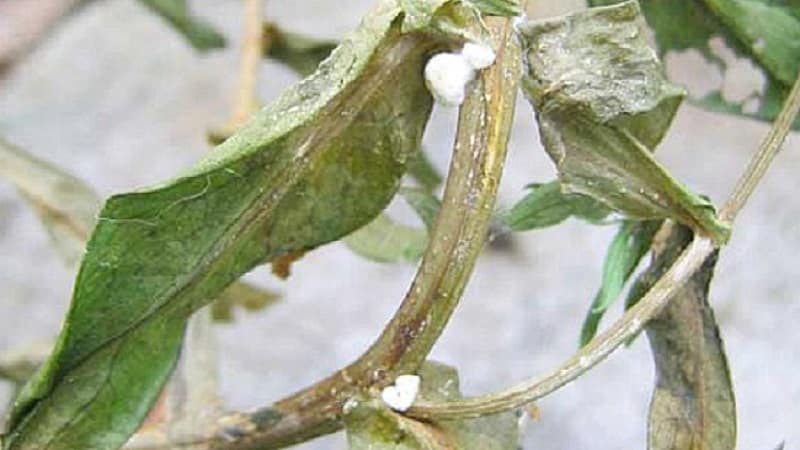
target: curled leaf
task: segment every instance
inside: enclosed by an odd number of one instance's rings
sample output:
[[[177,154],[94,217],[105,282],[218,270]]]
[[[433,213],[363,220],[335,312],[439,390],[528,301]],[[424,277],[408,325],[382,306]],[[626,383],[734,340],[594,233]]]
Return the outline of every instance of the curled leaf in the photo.
[[[342,237],[372,220],[392,198],[405,171],[406,160],[418,147],[433,102],[421,79],[426,56],[438,46],[448,46],[451,42],[436,24],[458,9],[446,1],[416,0],[429,14],[432,22],[412,21],[396,1],[384,0],[311,76],[293,86],[196,166],[178,178],[150,189],[114,196],[106,202],[90,240],[77,277],[71,306],[53,354],[17,397],[3,450],[94,448],[111,450],[121,445],[138,426],[157,397],[175,363],[188,316],[217,296],[224,288],[254,267],[293,252],[306,251]]]
[[[620,295],[624,286],[641,260],[648,251],[654,235],[661,225],[662,221],[624,221],[609,246],[604,263],[601,286],[594,298],[583,324],[581,332],[580,345],[583,346],[591,340],[596,333],[600,321],[608,308]]]
[[[207,22],[194,16],[190,11],[186,0],[138,0],[143,4],[166,21],[180,33],[196,50],[205,51],[225,47],[226,43],[225,38]]]
[[[633,218],[642,220],[671,218],[703,232],[723,243],[729,235],[729,228],[719,221],[710,202],[692,193],[677,181],[653,158],[652,149],[661,141],[683,96],[683,91],[667,82],[655,54],[646,44],[639,10],[635,2],[629,1],[615,6],[598,8],[547,21],[523,24],[520,30],[525,42],[527,70],[522,86],[535,109],[544,146],[557,167],[563,190],[588,195]]]
[[[656,368],[656,384],[651,403],[649,418],[648,448],[655,450],[694,449],[703,450],[732,449],[736,448],[736,418],[734,394],[723,344],[708,298],[708,292],[717,258],[716,253],[707,259],[702,267],[678,293],[660,315],[648,324],[646,330],[653,354]],[[649,280],[655,280],[670,266],[691,240],[692,232],[685,227],[674,225],[665,237],[656,240],[654,259],[647,273]]]

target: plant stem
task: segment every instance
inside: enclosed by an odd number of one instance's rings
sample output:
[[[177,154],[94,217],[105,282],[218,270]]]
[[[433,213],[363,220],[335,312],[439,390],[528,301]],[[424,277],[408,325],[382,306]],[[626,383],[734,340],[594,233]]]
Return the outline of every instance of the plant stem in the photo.
[[[772,161],[778,153],[800,110],[800,76],[798,76],[779,114],[769,132],[760,145],[756,154],[752,159],[737,184],[733,192],[719,213],[720,218],[725,221],[733,222],[736,216],[745,204],[765,174]]]
[[[671,267],[655,284],[639,302],[627,312],[605,332],[595,338],[556,369],[540,379],[531,380],[497,393],[473,398],[443,403],[418,402],[406,413],[410,416],[425,419],[452,419],[483,416],[519,407],[545,396],[577,378],[608,356],[618,347],[641,332],[645,325],[665,307],[674,295],[694,274],[714,249],[714,244],[708,237],[696,235],[692,242]],[[722,210],[721,217],[731,222],[747,201],[784,141],[800,108],[800,78],[799,76],[779,115]]]
[[[343,404],[355,395],[366,392],[377,393],[380,388],[392,382],[397,375],[416,371],[426,358],[458,303],[484,243],[504,162],[520,74],[520,50],[513,33],[512,21],[505,19],[486,19],[499,48],[496,64],[480,73],[461,109],[453,157],[441,208],[427,249],[413,282],[401,306],[374,344],[356,361],[333,375],[265,409],[248,414],[234,414],[221,419],[218,431],[210,444],[210,448],[232,450],[280,448],[340,429]]]
[[[229,125],[232,128],[237,128],[245,123],[254,111],[260,107],[257,96],[258,72],[265,50],[266,44],[263,39],[264,7],[264,0],[244,0],[244,33],[242,46],[238,89]]]

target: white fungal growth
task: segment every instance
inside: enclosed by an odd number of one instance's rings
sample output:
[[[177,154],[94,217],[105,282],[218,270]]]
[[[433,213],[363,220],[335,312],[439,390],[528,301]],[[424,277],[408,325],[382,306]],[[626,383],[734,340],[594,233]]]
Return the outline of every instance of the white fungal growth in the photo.
[[[492,65],[496,58],[495,52],[491,47],[481,44],[469,42],[464,45],[461,54],[462,56],[473,69],[478,70],[484,69]]]
[[[411,406],[416,398],[419,391],[421,381],[419,376],[413,375],[401,375],[396,378],[394,385],[388,386],[382,390],[381,395],[382,400],[393,410],[401,412],[407,411]]]
[[[464,101],[466,85],[474,78],[475,71],[473,67],[469,64],[461,54],[447,53],[441,53],[432,57],[427,63],[425,69],[425,75],[426,85],[438,103],[452,107],[460,105]]]

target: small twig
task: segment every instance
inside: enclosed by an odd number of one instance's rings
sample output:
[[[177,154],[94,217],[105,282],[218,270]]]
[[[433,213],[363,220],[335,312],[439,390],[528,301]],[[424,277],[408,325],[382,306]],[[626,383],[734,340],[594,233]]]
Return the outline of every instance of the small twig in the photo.
[[[244,0],[244,33],[242,46],[239,78],[237,94],[228,126],[235,129],[244,124],[259,107],[259,103],[257,95],[258,72],[267,43],[263,38],[264,30],[264,0]]]
[[[721,210],[719,216],[724,221],[733,222],[736,216],[745,204],[766,172],[774,158],[778,153],[800,110],[800,76],[798,76],[779,114],[769,132],[760,145],[756,154],[752,159],[737,184],[733,192]]]
[[[444,403],[416,403],[406,414],[410,416],[427,419],[450,419],[481,416],[519,407],[545,396],[577,378],[608,356],[618,347],[641,332],[645,325],[663,309],[674,295],[694,274],[714,249],[714,244],[706,237],[698,235],[672,266],[639,302],[627,312],[604,333],[598,336],[556,369],[542,378],[529,381],[495,394]],[[800,109],[800,76],[796,82],[779,115],[721,212],[723,220],[732,221],[747,201],[782,145]]]
[[[345,402],[355,395],[376,390],[392,382],[398,374],[414,372],[424,361],[455,308],[471,274],[478,255],[483,247],[493,208],[510,132],[519,76],[519,49],[510,19],[491,20],[491,27],[499,42],[498,63],[480,74],[460,112],[458,133],[442,206],[432,233],[431,243],[421,263],[414,281],[398,311],[371,348],[356,361],[328,378],[265,409],[249,414],[236,414],[225,417],[219,422],[220,430],[209,445],[213,449],[242,450],[279,448],[338,430],[341,426],[342,409]]]

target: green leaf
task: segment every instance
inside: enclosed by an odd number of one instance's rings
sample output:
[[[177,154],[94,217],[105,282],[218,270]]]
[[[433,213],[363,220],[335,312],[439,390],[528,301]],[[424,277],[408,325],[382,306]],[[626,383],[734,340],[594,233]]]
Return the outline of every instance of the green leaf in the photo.
[[[266,56],[289,67],[301,76],[306,76],[313,72],[323,60],[327,58],[338,43],[330,40],[320,40],[285,31],[273,24],[267,24],[265,28],[265,35],[270,44]],[[423,148],[410,157],[407,164],[409,174],[424,187],[430,190],[437,188],[442,183],[442,177],[430,161]],[[228,136],[212,136],[212,142],[220,143]]]
[[[368,224],[343,239],[348,248],[354,252],[370,260],[387,263],[396,263],[401,262],[416,263],[421,257],[427,247],[428,236],[425,230],[397,223],[382,213]]]
[[[588,195],[633,219],[644,220],[670,218],[702,231],[718,242],[724,242],[729,234],[729,227],[718,220],[710,201],[692,193],[677,181],[653,158],[652,151],[664,135],[683,96],[683,91],[665,81],[659,62],[646,43],[636,2],[627,2],[616,6],[597,8],[552,20],[521,25],[521,33],[525,41],[527,69],[522,86],[536,111],[543,144],[557,167],[563,191]]]
[[[517,450],[519,443],[519,434],[517,417],[513,411],[496,415],[461,421],[441,421],[433,423],[422,422],[406,417],[387,408],[379,399],[350,401],[345,407],[345,424],[350,450]],[[428,362],[423,365],[418,374],[422,380],[420,398],[432,401],[443,401],[461,398],[456,371],[449,366]]]
[[[192,15],[186,0],[138,0],[143,4],[166,21],[177,31],[197,50],[204,51],[221,48],[225,47],[226,43],[225,38],[207,22]]]
[[[581,331],[580,342],[581,347],[588,343],[595,335],[599,324],[608,307],[618,298],[626,283],[641,260],[648,251],[654,235],[661,225],[662,221],[632,221],[628,220],[623,222],[608,249],[604,263],[601,286],[594,298],[586,317]]]
[[[523,12],[518,0],[467,0],[471,3],[480,11],[484,14],[499,16],[519,16]]]
[[[321,40],[286,31],[273,24],[269,24],[265,26],[264,34],[269,43],[266,56],[289,67],[300,75],[305,77],[314,72],[322,61],[327,58],[339,43],[331,40]]]
[[[706,260],[701,268],[672,300],[662,313],[648,324],[646,331],[655,360],[656,372],[656,384],[650,407],[649,421],[648,448],[655,450],[688,449],[734,449],[736,445],[736,416],[734,395],[727,360],[712,308],[708,302],[708,292],[717,258],[716,252]],[[655,280],[668,269],[693,237],[691,231],[685,227],[674,226],[666,238],[654,248],[654,260],[648,272],[648,280]]]
[[[600,222],[608,216],[610,210],[601,203],[586,195],[563,192],[559,181],[555,181],[543,184],[534,184],[530,186],[530,192],[507,212],[498,216],[499,222],[514,231],[527,231],[556,225],[573,216],[593,223]]]
[[[106,202],[87,247],[75,285],[72,303],[54,352],[16,400],[3,449],[114,449],[122,445],[143,419],[174,366],[188,316],[253,267],[293,252],[309,250],[346,235],[372,220],[392,198],[405,171],[406,159],[417,149],[433,103],[421,76],[427,55],[437,47],[451,44],[428,33],[436,23],[406,25],[404,10],[390,0],[381,3],[313,75],[294,86],[183,176],[150,189],[114,196]]]
[[[759,102],[757,110],[745,112],[744,106],[751,98],[726,100],[721,90],[714,91],[702,98],[693,98],[694,103],[711,110],[736,114],[768,121],[774,120],[800,69],[800,5],[792,1],[754,0],[690,0],[679,2],[652,0],[640,0],[641,5],[648,23],[654,31],[659,54],[663,56],[671,51],[698,50],[709,62],[718,66],[725,73],[734,61],[721,57],[713,52],[709,43],[712,38],[721,37],[737,56],[748,58],[762,69],[767,78],[765,90],[758,97]],[[600,5],[615,4],[616,0],[590,0],[590,4]],[[794,124],[794,129],[800,129],[800,118]]]

